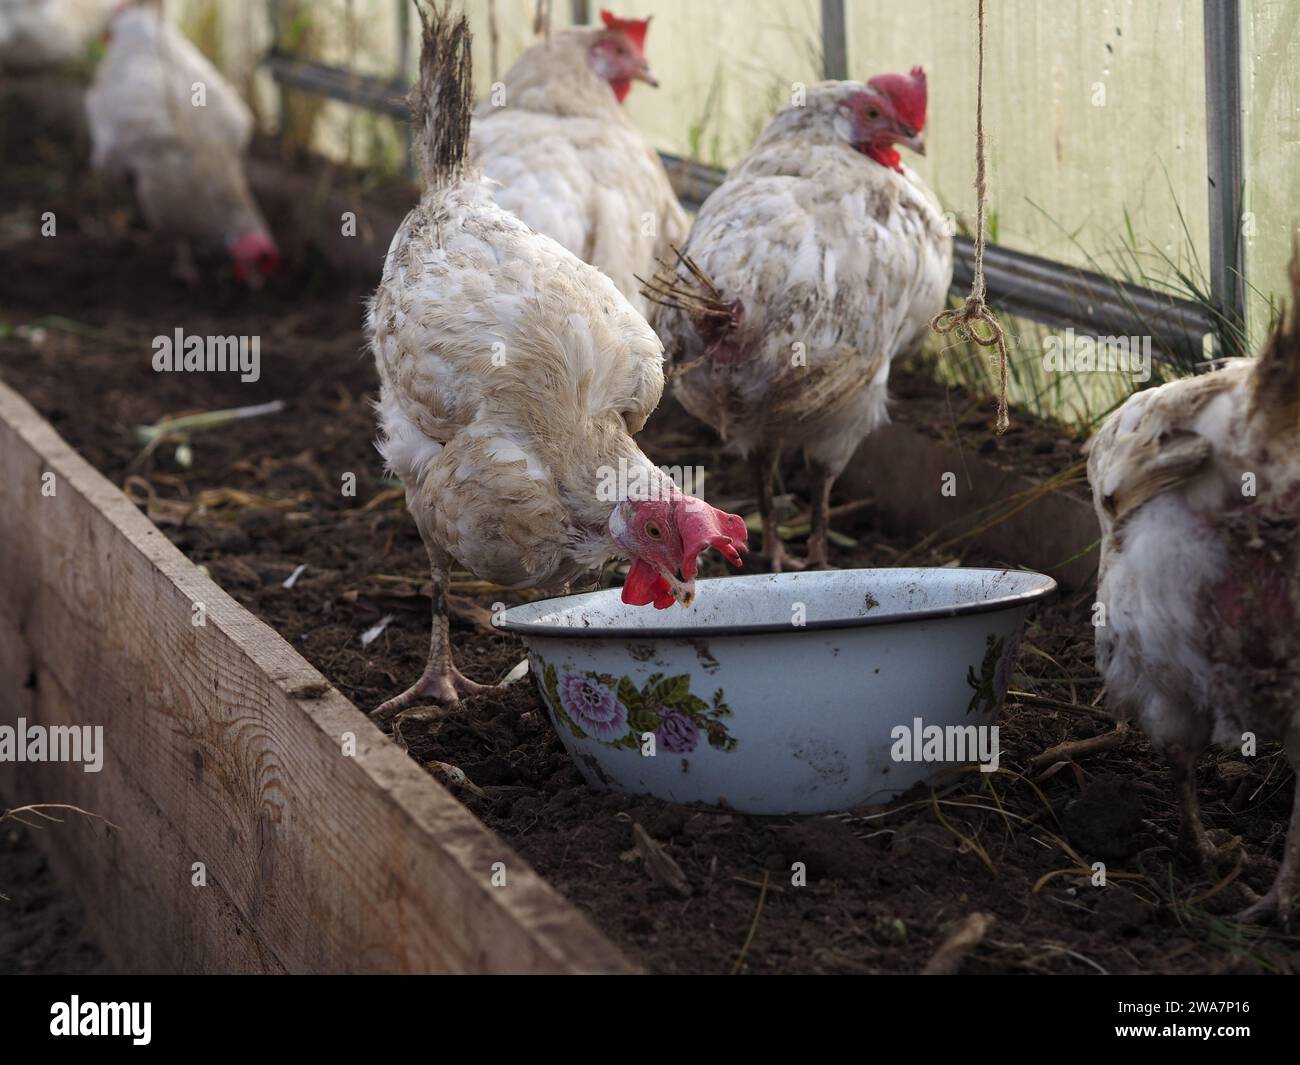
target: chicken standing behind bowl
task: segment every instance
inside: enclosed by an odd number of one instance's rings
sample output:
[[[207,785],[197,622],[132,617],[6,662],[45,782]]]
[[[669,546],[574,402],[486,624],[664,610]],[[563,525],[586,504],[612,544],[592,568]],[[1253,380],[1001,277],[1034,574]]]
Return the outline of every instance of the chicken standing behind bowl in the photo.
[[[547,42],[531,46],[506,73],[501,88],[477,107],[470,146],[474,163],[501,186],[494,195],[498,203],[608,276],[638,311],[646,310],[636,277],[654,272],[656,260],[685,238],[689,225],[657,154],[628,119],[621,106],[634,80],[658,85],[643,55],[649,20],[623,19],[602,11],[603,27],[579,27],[556,31]]]
[[[1098,601],[1105,611],[1096,627],[1096,653],[1112,707],[1139,721],[1154,747],[1168,758],[1173,769],[1183,849],[1212,868],[1219,855],[1200,818],[1194,776],[1195,762],[1210,744],[1281,741],[1292,767],[1300,769],[1300,259],[1290,267],[1291,303],[1258,359],[1234,359],[1215,372],[1175,381],[1135,394],[1107,420],[1089,444],[1088,472],[1102,532]],[[1288,912],[1300,878],[1300,797],[1298,793],[1273,887],[1238,916],[1253,921]]]
[[[128,6],[115,14],[109,26],[110,41],[85,102],[93,144],[92,166],[111,176],[130,176],[144,217],[156,232],[177,241],[177,275],[192,284],[199,280],[192,261],[191,241],[202,250],[223,250],[230,256],[236,280],[254,287],[279,268],[280,254],[248,186],[242,163],[253,129],[253,116],[244,102],[217,70],[152,8]]]
[[[606,276],[494,203],[490,183],[465,171],[470,112],[470,35],[465,18],[417,6],[423,24],[420,76],[410,98],[424,194],[393,239],[366,321],[381,382],[379,449],[406,487],[407,503],[431,559],[433,623],[429,661],[418,683],[377,709],[391,711],[427,698],[449,703],[484,688],[454,668],[443,593],[452,562],[509,589],[563,585],[616,557],[632,558],[623,601],[662,608],[692,602],[698,556],[711,545],[737,565],[746,542],[745,522],[684,494],[641,452],[632,438],[659,403],[663,387],[662,348],[653,331]]]
[[[0,0],[0,71],[9,72],[41,71],[73,63],[85,57],[93,41],[102,33],[115,0]]]
[[[789,566],[772,515],[774,474],[783,449],[802,448],[812,476],[812,529],[807,560],[825,567],[831,486],[864,438],[887,420],[886,391],[891,359],[920,345],[932,316],[942,309],[952,274],[952,238],[937,201],[917,176],[902,166],[896,144],[922,152],[927,97],[925,75],[918,67],[908,75],[884,74],[866,83],[828,82],[808,87],[805,99],[781,111],[702,206],[675,271],[662,271],[646,286],[646,295],[661,305],[652,317],[678,372],[674,392],[690,413],[709,424],[755,465],[765,553],[774,572]]]

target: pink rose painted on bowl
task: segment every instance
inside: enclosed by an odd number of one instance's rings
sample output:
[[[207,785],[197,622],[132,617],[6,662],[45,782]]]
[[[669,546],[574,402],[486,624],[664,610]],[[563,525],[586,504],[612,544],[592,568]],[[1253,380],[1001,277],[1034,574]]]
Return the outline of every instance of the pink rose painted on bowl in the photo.
[[[661,710],[661,724],[655,734],[657,744],[668,752],[677,754],[688,753],[694,750],[698,742],[699,730],[696,724],[689,716],[673,709]]]
[[[563,709],[576,724],[599,739],[608,742],[618,738],[627,731],[626,711],[609,688],[590,677],[575,673],[565,673],[559,678],[558,693]]]

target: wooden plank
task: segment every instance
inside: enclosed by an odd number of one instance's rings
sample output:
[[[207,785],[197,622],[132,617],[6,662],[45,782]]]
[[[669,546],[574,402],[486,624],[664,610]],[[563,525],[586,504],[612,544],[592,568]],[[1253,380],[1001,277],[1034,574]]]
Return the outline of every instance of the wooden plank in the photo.
[[[9,804],[70,801],[121,826],[76,819],[36,835],[65,883],[79,894],[105,951],[122,970],[174,972],[627,972],[632,966],[587,921],[357,710],[281,638],[210,582],[119,491],[70,449],[24,400],[0,383],[0,721],[103,726],[105,754],[101,773],[72,764],[0,763],[0,789]],[[204,864],[207,886],[192,885],[195,862]],[[493,886],[493,864],[503,862],[505,885]],[[55,495],[41,494],[46,473],[54,474]],[[193,624],[195,602],[207,612],[202,627]],[[355,754],[343,750],[347,735],[355,737]]]

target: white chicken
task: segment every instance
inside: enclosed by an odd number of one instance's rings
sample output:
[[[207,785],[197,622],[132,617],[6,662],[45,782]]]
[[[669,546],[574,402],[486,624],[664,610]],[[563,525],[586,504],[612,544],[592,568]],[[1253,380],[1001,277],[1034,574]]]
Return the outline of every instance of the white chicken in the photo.
[[[649,20],[622,19],[602,11],[603,27],[578,27],[555,32],[549,41],[529,48],[506,73],[501,92],[496,91],[477,108],[471,140],[473,162],[502,187],[495,194],[498,203],[611,278],[636,309],[646,310],[636,277],[653,273],[656,258],[686,237],[687,221],[660,160],[620,107],[634,79],[657,85],[644,57],[644,44]]]
[[[106,174],[133,178],[137,199],[151,228],[177,241],[178,273],[190,282],[197,280],[191,258],[191,241],[203,249],[224,250],[232,261],[236,279],[250,285],[260,284],[280,263],[280,253],[249,188],[242,161],[253,129],[253,118],[246,104],[213,66],[150,7],[128,7],[116,12],[110,24],[110,42],[85,103],[93,143],[92,166]]]
[[[774,572],[789,566],[772,515],[774,475],[783,449],[802,448],[813,481],[809,563],[826,566],[830,488],[864,437],[887,420],[886,391],[891,359],[921,343],[933,315],[942,309],[952,275],[952,239],[936,199],[915,174],[901,165],[895,143],[922,153],[927,97],[924,73],[918,67],[909,74],[885,74],[866,82],[826,82],[807,88],[806,99],[782,110],[699,212],[675,270],[661,271],[646,287],[646,296],[663,305],[653,317],[676,371],[675,393],[689,413],[711,425],[755,466],[765,554]]]
[[[0,0],[0,71],[26,72],[47,69],[75,62],[85,57],[93,41],[102,34],[116,0]]]
[[[468,26],[463,16],[419,8],[423,25],[420,76],[410,99],[424,192],[390,243],[382,280],[369,306],[367,326],[380,378],[380,451],[406,487],[407,504],[430,556],[434,622],[428,664],[418,683],[377,709],[388,712],[428,698],[450,703],[482,688],[455,669],[449,643],[443,591],[452,562],[505,587],[559,586],[617,556],[634,560],[623,591],[624,602],[661,607],[693,601],[698,556],[711,545],[737,565],[746,540],[744,521],[681,493],[632,441],[660,399],[663,385],[662,348],[650,327],[604,275],[494,202],[490,183],[465,169],[471,98]]]
[[[1123,716],[1134,717],[1173,767],[1183,849],[1212,867],[1218,855],[1201,821],[1193,773],[1197,759],[1211,742],[1244,746],[1250,733],[1259,741],[1281,741],[1292,766],[1300,769],[1300,261],[1292,260],[1290,275],[1292,302],[1258,360],[1233,359],[1218,371],[1138,392],[1110,417],[1089,443],[1088,471],[1102,534],[1098,601],[1106,610],[1096,629],[1096,653],[1111,705]],[[1289,909],[1300,875],[1300,799],[1297,795],[1278,873],[1269,891],[1238,916],[1257,921]]]

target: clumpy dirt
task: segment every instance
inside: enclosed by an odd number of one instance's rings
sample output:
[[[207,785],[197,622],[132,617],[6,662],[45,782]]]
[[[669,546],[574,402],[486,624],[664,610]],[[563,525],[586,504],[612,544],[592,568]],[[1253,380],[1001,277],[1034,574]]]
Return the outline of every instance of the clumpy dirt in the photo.
[[[1209,826],[1244,842],[1237,866],[1206,874],[1173,857],[1167,842],[1177,823],[1167,771],[1137,733],[1078,761],[1034,758],[1055,745],[1113,732],[1093,660],[1087,590],[1042,606],[1030,617],[1002,726],[1003,773],[968,775],[936,793],[920,788],[896,803],[819,818],[761,818],[591,790],[581,781],[529,685],[468,700],[459,712],[416,711],[383,723],[389,733],[639,963],[657,972],[867,973],[920,971],[959,922],[976,912],[995,921],[961,965],[967,973],[1288,972],[1300,971],[1300,938],[1283,932],[1240,928],[1225,917],[1242,904],[1228,875],[1263,889],[1277,865],[1292,792],[1291,773],[1275,748],[1248,762],[1227,755],[1203,760],[1198,781]],[[422,667],[428,639],[427,563],[418,535],[372,444],[375,377],[361,331],[362,303],[375,279],[334,278],[303,262],[258,293],[241,292],[219,276],[192,292],[168,277],[169,251],[150,242],[127,204],[107,209],[76,183],[44,180],[38,166],[0,179],[0,245],[6,264],[0,284],[0,377],[24,394],[82,454],[131,495],[185,553],[280,633],[362,709],[370,709],[414,680]],[[671,402],[665,402],[643,434],[643,447],[657,462],[705,466],[711,502],[748,512],[754,508],[748,472]],[[248,334],[262,337],[262,380],[152,372],[150,338],[181,327],[189,334]],[[453,638],[459,663],[472,678],[495,679],[523,657],[520,641],[485,628],[486,610],[513,597],[457,573]],[[856,505],[835,527],[855,541],[834,551],[839,566],[889,565],[907,551],[913,564],[954,564],[879,532],[870,501],[835,500]],[[146,452],[135,430],[169,416],[279,399],[283,412],[190,434],[187,457],[174,440]],[[1049,474],[1076,460],[1077,448],[1037,426],[995,444],[1000,460]],[[903,382],[894,416],[925,421],[953,401],[931,387]],[[685,890],[652,878],[634,843],[636,824],[679,866]],[[52,203],[60,213],[59,237],[40,238],[30,220]],[[790,526],[800,525],[802,477],[788,476]],[[1091,885],[1092,862],[1107,862],[1109,887]],[[391,622],[368,648],[359,635],[391,614]],[[805,863],[807,884],[791,883],[795,861]],[[306,567],[290,589],[282,582],[301,565]],[[355,496],[341,490],[348,474],[355,476]]]
[[[997,401],[991,397],[975,395],[961,385],[945,385],[924,371],[924,364],[938,356],[927,353],[926,357],[892,368],[890,385],[894,415],[937,441],[971,450],[995,466],[1043,481],[1054,481],[1058,490],[1090,500],[1082,449],[1086,436],[1018,409],[1014,411],[1009,428],[1000,436],[993,431]]]

